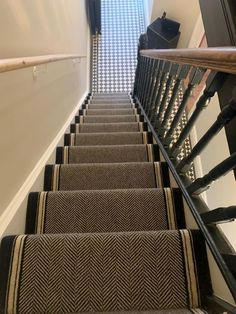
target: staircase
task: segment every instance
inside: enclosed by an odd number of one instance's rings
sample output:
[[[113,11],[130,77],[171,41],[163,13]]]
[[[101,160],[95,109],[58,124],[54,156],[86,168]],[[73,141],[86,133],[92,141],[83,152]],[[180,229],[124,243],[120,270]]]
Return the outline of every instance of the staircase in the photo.
[[[97,94],[88,96],[83,106],[71,127],[71,133],[65,135],[65,146],[57,148],[56,165],[46,165],[44,191],[29,194],[26,222],[26,235],[6,236],[2,241],[0,256],[0,313],[83,313],[88,312],[139,313],[203,313],[207,295],[211,293],[210,282],[204,241],[199,231],[186,230],[181,191],[176,188],[171,188],[167,163],[161,161],[158,147],[148,129],[140,110],[128,94]]]

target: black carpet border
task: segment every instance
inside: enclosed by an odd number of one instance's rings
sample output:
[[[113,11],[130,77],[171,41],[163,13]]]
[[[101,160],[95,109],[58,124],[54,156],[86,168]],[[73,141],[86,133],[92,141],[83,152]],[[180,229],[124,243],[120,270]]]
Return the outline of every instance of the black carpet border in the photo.
[[[11,269],[12,257],[12,251],[14,247],[14,243],[17,236],[13,235],[14,236],[9,236],[5,237],[1,240],[0,253],[0,313],[6,313],[6,306],[7,306],[6,302],[6,298],[8,289],[9,277]]]
[[[68,133],[64,135],[64,145],[67,146],[71,146],[71,134]]]
[[[153,144],[153,153],[154,161],[160,161],[160,153],[159,146],[157,144]]]
[[[38,203],[40,192],[31,192],[28,197],[27,207],[26,216],[25,233],[28,234],[35,234],[36,232],[36,225],[38,209]]]
[[[52,180],[54,165],[47,165],[45,166],[44,181],[44,191],[51,191],[52,189]]]
[[[202,231],[196,230],[191,230],[191,232],[193,243],[193,248],[195,256],[196,261],[196,265],[197,275],[199,287],[200,292],[201,306],[206,306],[208,301],[206,297],[213,294],[213,292],[209,268],[208,258],[207,257],[206,246],[204,237],[201,232]]]
[[[184,206],[182,194],[181,190],[178,188],[172,188],[172,193],[174,202],[175,212],[177,224],[177,228],[180,229],[186,229],[186,223],[185,219]]]
[[[56,148],[56,164],[63,164],[64,162],[63,163],[64,159],[64,147],[62,147],[60,146]]]
[[[169,172],[169,168],[167,162],[161,162],[161,169],[162,177],[163,187],[170,187],[170,181]]]

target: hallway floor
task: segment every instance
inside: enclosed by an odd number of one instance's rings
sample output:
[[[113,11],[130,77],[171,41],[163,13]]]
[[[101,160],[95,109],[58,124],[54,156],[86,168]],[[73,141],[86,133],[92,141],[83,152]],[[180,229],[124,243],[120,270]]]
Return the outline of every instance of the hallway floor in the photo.
[[[141,33],[145,32],[144,21],[144,15],[143,0],[101,0],[102,10],[102,35],[98,37],[93,37],[93,64],[92,91],[100,93],[121,92],[129,92],[132,90],[136,65],[138,40]]]

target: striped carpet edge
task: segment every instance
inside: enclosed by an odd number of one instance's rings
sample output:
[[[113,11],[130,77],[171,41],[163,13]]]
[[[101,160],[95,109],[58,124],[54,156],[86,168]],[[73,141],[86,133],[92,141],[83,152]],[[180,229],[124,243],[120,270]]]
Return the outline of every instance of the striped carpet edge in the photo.
[[[2,241],[0,251],[0,313],[18,313],[18,303],[20,284],[21,268],[24,257],[24,248],[27,237],[26,235],[19,236],[7,236]],[[188,294],[188,304],[190,309],[193,308],[192,313],[202,313],[198,308],[204,305],[204,299],[200,299],[202,295],[208,295],[212,290],[210,282],[206,276],[204,282],[205,282],[204,286],[200,284],[197,278],[201,278],[206,275],[209,271],[206,254],[206,250],[204,242],[203,240],[199,248],[199,240],[201,236],[199,231],[179,230],[182,242],[184,262],[185,266],[186,285]],[[203,249],[204,248],[199,255],[199,249]]]
[[[57,147],[56,152],[56,164],[70,164],[70,146],[65,146],[61,147]],[[160,161],[160,152],[157,144],[146,144],[146,148],[148,159],[149,162]],[[78,152],[79,154],[79,149]]]
[[[53,164],[55,165],[46,165],[45,169],[44,178],[44,191],[59,191],[60,189],[60,175],[61,167],[64,166],[71,166],[69,165]],[[169,187],[170,185],[170,180],[168,164],[165,162],[153,162],[153,168],[155,179],[155,187],[159,187],[160,188],[165,187]],[[129,164],[136,164],[134,163],[126,163]],[[82,164],[85,165],[87,164]]]
[[[47,208],[47,202],[48,196],[50,192],[33,192],[29,194],[27,206],[26,227],[25,234],[41,234],[45,233],[45,227]],[[185,222],[182,197],[180,189],[174,188],[176,189],[164,188],[163,191],[167,221],[168,229],[171,230],[181,229],[185,228]],[[178,202],[175,201],[178,200]]]

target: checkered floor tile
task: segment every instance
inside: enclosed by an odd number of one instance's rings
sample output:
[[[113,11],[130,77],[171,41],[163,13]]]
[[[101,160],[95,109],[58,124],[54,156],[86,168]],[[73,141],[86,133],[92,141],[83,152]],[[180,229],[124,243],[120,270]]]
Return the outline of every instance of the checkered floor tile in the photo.
[[[140,34],[144,32],[144,17],[143,0],[101,0],[102,12],[102,35],[93,38],[93,66],[92,87],[92,91],[100,93],[119,92],[128,92],[132,91],[137,59],[137,47]]]

